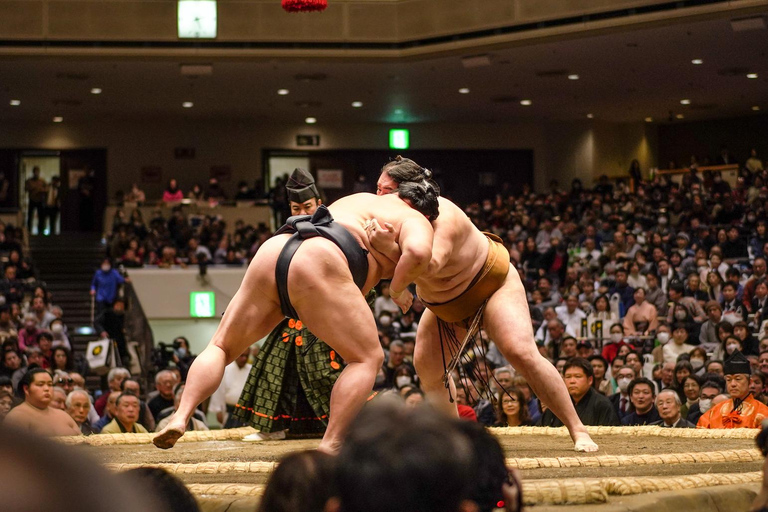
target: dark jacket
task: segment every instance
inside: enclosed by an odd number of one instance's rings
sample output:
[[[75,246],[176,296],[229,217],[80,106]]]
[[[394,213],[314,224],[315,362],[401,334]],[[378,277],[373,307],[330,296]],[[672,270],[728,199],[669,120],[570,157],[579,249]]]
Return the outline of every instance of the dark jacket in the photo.
[[[617,426],[621,425],[618,417],[610,400],[590,387],[587,393],[580,402],[574,404],[577,414],[584,425],[603,426]],[[562,421],[554,415],[551,409],[547,409],[542,416],[541,422],[541,426],[558,427],[564,426]]]

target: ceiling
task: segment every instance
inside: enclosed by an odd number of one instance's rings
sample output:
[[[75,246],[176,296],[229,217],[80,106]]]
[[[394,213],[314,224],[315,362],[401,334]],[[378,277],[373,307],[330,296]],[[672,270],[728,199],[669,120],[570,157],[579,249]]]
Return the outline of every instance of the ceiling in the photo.
[[[670,115],[683,114],[686,121],[760,114],[768,111],[768,30],[733,32],[729,18],[627,31],[490,51],[490,66],[465,69],[459,55],[407,61],[265,59],[237,60],[153,59],[66,57],[21,57],[0,59],[0,121],[50,122],[54,116],[64,116],[64,123],[101,119],[145,119],[254,120],[258,122],[301,122],[310,115],[321,123],[501,122],[518,120],[579,121],[592,114],[594,119],[612,122],[637,122],[651,116],[655,122],[669,122]],[[180,63],[212,63],[213,74],[191,78],[180,74]],[[324,75],[324,80],[297,79],[297,75]],[[99,96],[89,93],[94,86],[103,89]],[[289,95],[278,96],[277,89],[289,89]],[[352,108],[352,101],[363,101],[362,108]],[[181,107],[186,100],[195,103],[191,109]],[[746,73],[758,73],[758,79],[747,79]],[[522,99],[532,100],[532,106],[521,106]],[[569,80],[567,74],[579,74],[579,80]],[[703,65],[692,65],[691,60],[701,58]],[[470,88],[469,94],[459,94],[459,88]],[[21,100],[20,106],[10,106],[10,100]],[[681,99],[689,99],[692,105],[682,106]]]

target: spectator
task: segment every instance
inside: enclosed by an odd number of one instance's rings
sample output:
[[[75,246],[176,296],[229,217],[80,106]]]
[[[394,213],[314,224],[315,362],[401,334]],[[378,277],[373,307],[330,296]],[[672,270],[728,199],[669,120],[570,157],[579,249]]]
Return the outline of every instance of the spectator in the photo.
[[[137,183],[133,183],[129,192],[124,196],[124,201],[128,203],[133,203],[142,204],[146,201],[146,197],[144,192],[139,187]]]
[[[594,306],[587,318],[587,323],[588,335],[601,340],[609,338],[612,326],[619,321],[617,314],[610,310],[610,305],[608,297],[604,294],[598,296],[594,301]]]
[[[722,308],[718,301],[710,300],[706,305],[707,320],[702,325],[699,336],[700,346],[708,352],[714,352],[720,344],[720,341],[717,334],[717,326],[722,320]]]
[[[741,340],[742,352],[745,356],[755,356],[759,355],[759,343],[757,339],[750,331],[748,324],[744,320],[736,323],[733,325],[734,331],[734,336]]]
[[[608,399],[594,390],[592,386],[594,374],[591,364],[587,360],[579,358],[573,358],[566,363],[564,369],[564,378],[569,394],[574,402],[577,414],[585,425],[619,425],[620,423],[611,403]],[[545,426],[558,427],[564,424],[548,409],[542,416],[541,425]]]
[[[10,411],[13,405],[13,394],[5,390],[0,390],[0,425],[2,424],[5,418]]]
[[[609,398],[620,421],[631,412],[631,402],[629,392],[629,385],[637,376],[633,367],[629,366],[621,366],[614,372],[614,376],[617,387],[617,392],[609,397]]]
[[[176,179],[171,178],[169,181],[168,185],[164,191],[162,198],[163,203],[176,203],[181,202],[184,197],[183,192],[178,188]]]
[[[689,336],[688,327],[685,323],[679,322],[674,325],[672,333],[672,342],[663,346],[663,359],[664,363],[674,363],[681,354],[689,354],[695,347],[688,343]]]
[[[19,331],[18,340],[20,349],[25,350],[29,347],[34,347],[38,346],[38,335],[42,332],[38,327],[38,323],[36,317],[33,315],[26,315],[24,319],[24,328]]]
[[[646,301],[646,293],[643,288],[639,288],[634,291],[634,303],[628,310],[623,322],[624,328],[624,334],[628,336],[637,335],[646,335],[651,332],[655,332],[658,326],[657,313],[655,306]]]
[[[96,271],[93,277],[91,285],[90,294],[95,300],[95,320],[97,332],[104,332],[103,324],[105,311],[110,308],[118,296],[118,289],[120,285],[128,281],[128,279],[123,277],[118,271],[112,268],[112,263],[110,258],[105,258],[102,262],[100,269]]]
[[[116,417],[116,404],[117,398],[123,393],[120,391],[113,391],[105,393],[107,399],[105,403],[105,410],[103,415],[93,426],[95,433],[100,433],[102,429]]]
[[[627,426],[644,425],[648,425],[661,419],[654,403],[655,395],[655,387],[652,381],[645,378],[635,378],[629,385],[628,390],[633,410],[622,419],[622,424]]]
[[[335,493],[339,504],[328,512],[388,512],[394,510],[418,510],[422,512],[458,512],[460,503],[469,496],[473,473],[474,457],[470,442],[453,424],[425,409],[414,412],[390,408],[373,407],[364,409],[353,424],[336,461]],[[361,467],[370,468],[361,472]]]
[[[380,295],[375,299],[374,306],[374,312],[377,319],[381,317],[381,314],[385,311],[389,312],[395,319],[400,312],[399,308],[390,297],[389,292],[390,292],[388,280],[380,283]]]
[[[67,335],[65,326],[60,318],[55,318],[50,324],[50,330],[53,337],[53,348],[61,347],[71,351],[71,344]]]
[[[594,375],[593,378],[593,387],[600,393],[606,396],[612,395],[612,385],[611,381],[608,377],[608,372],[609,364],[606,359],[599,355],[592,355],[587,358],[592,366]]]
[[[210,203],[216,203],[223,200],[226,200],[227,198],[222,188],[219,184],[217,178],[210,178],[205,194],[205,199]]]
[[[115,418],[103,428],[101,430],[100,434],[114,434],[130,432],[137,433],[149,433],[138,421],[140,409],[140,402],[138,397],[130,393],[121,393],[116,400]]]
[[[53,382],[49,373],[41,368],[35,368],[28,371],[19,383],[20,393],[24,395],[24,402],[9,412],[4,422],[5,426],[13,426],[21,430],[45,436],[77,435],[81,433],[74,421],[63,411],[49,407],[53,397]]]
[[[25,190],[28,195],[27,226],[27,230],[31,235],[33,232],[33,217],[37,214],[37,234],[42,235],[44,230],[45,215],[44,212],[47,188],[47,184],[40,176],[40,170],[39,166],[34,166],[32,170],[32,177],[26,180],[25,185]]]
[[[743,304],[738,301],[737,296],[737,288],[735,284],[729,281],[722,285],[722,293],[723,319],[733,324],[747,320],[747,310]]]
[[[140,409],[138,422],[146,428],[150,432],[155,431],[156,424],[151,412],[146,402],[142,400],[141,385],[137,379],[133,378],[126,378],[121,382],[120,391],[133,394],[140,398]]]
[[[565,326],[567,332],[583,335],[587,334],[582,332],[582,324],[587,315],[579,307],[579,300],[577,295],[572,294],[567,296],[564,304],[555,308],[558,317]]]
[[[425,399],[424,392],[417,388],[413,388],[403,395],[404,402],[407,409],[414,409],[421,406],[424,402]]]
[[[496,396],[496,401],[497,407],[496,414],[497,416],[495,426],[507,427],[524,426],[533,426],[531,421],[525,397],[522,391],[516,388],[510,388],[509,390],[501,392]]]
[[[167,408],[172,408],[174,405],[174,395],[173,391],[174,387],[179,381],[174,373],[169,370],[162,370],[155,375],[155,383],[158,394],[147,403],[157,423],[159,419],[160,412]]]
[[[236,358],[234,362],[230,364],[225,368],[223,377],[221,383],[210,399],[209,411],[215,413],[218,422],[225,428],[232,428],[239,426],[239,422],[236,418],[232,416],[251,370],[252,365],[247,363],[250,352],[250,346],[245,351]]]
[[[761,370],[757,370],[751,375],[750,382],[750,391],[755,399],[759,401],[764,404],[768,401],[768,397],[766,397],[765,392],[766,381],[768,378]]]
[[[634,290],[628,283],[628,273],[626,269],[622,267],[616,268],[616,281],[614,286],[608,293],[609,296],[618,296],[620,304],[619,316],[624,317],[629,309],[634,303]]]
[[[539,423],[541,418],[541,409],[539,405],[537,397],[533,393],[529,385],[524,377],[518,375],[513,378],[512,385],[523,393],[529,413],[531,418],[531,422],[535,425]]]
[[[660,420],[652,423],[652,425],[657,425],[666,428],[695,428],[695,425],[685,419],[681,414],[681,402],[679,396],[671,390],[662,390],[658,395],[656,399],[656,407],[660,416]]]
[[[69,350],[62,346],[52,348],[52,370],[60,370],[66,372],[74,371],[74,363],[72,360],[72,356]]]
[[[659,278],[655,272],[648,272],[646,275],[647,286],[646,301],[656,307],[658,316],[666,317],[668,310],[668,302],[666,293],[659,285]]]
[[[126,471],[123,475],[129,478],[140,486],[131,488],[140,493],[148,492],[160,509],[166,512],[199,512],[200,508],[194,496],[181,480],[165,470],[160,468],[148,467],[142,467]]]
[[[717,383],[711,380],[707,380],[701,387],[698,402],[690,406],[688,411],[687,420],[693,424],[697,424],[700,417],[712,408],[713,404],[713,400],[723,392],[723,388]]]
[[[174,412],[177,410],[184,391],[185,385],[182,383],[176,385],[174,391],[174,404],[171,410],[164,410],[157,425],[157,430],[162,431],[169,423]],[[187,425],[187,430],[207,431],[209,429],[205,422],[205,417],[202,412],[203,411],[196,410],[194,415],[189,421]]]
[[[81,433],[85,435],[90,435],[95,433],[88,420],[88,418],[91,406],[90,397],[86,391],[80,390],[74,390],[67,396],[65,401],[66,411],[75,422],[79,428]]]
[[[130,372],[126,369],[121,367],[111,368],[107,376],[108,391],[117,392],[121,391],[121,384],[123,380],[130,377]],[[101,416],[103,416],[107,401],[109,397],[109,392],[104,392],[95,402],[94,407],[97,413]]]
[[[697,375],[692,375],[682,380],[682,387],[684,395],[684,403],[681,404],[681,414],[687,418],[688,414],[693,406],[697,404],[701,393],[701,380]]]
[[[668,295],[674,306],[670,311],[667,319],[670,324],[676,321],[689,321],[701,324],[706,320],[706,316],[702,307],[693,297],[684,297],[684,286],[680,281],[675,281],[670,284]]]
[[[3,362],[1,375],[7,377],[11,380],[13,388],[15,389],[19,381],[25,372],[26,371],[23,365],[23,361],[19,351],[14,348],[10,348],[3,353]]]

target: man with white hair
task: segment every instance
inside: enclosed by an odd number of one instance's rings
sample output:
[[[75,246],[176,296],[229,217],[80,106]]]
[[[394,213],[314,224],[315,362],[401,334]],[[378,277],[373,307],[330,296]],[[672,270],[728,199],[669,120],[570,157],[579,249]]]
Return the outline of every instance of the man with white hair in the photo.
[[[656,406],[661,420],[651,423],[651,425],[660,426],[664,428],[695,428],[695,425],[682,417],[680,411],[682,403],[680,398],[677,392],[671,389],[667,389],[660,391],[656,398]]]
[[[101,395],[95,402],[94,407],[99,416],[103,416],[106,405],[110,392],[121,391],[121,385],[123,380],[130,377],[130,372],[125,368],[117,367],[110,370],[107,377],[108,385],[109,390]]]
[[[76,389],[67,396],[65,403],[66,411],[78,426],[83,434],[88,435],[95,433],[88,420],[88,416],[91,408],[90,398],[87,391]]]
[[[158,394],[148,402],[149,408],[157,423],[160,420],[159,415],[165,409],[174,406],[174,395],[173,391],[174,387],[179,381],[175,373],[169,370],[162,370],[155,375],[155,384]]]
[[[493,372],[494,377],[490,383],[490,387],[494,394],[498,393],[504,390],[509,390],[513,385],[514,372],[511,367],[506,366],[495,369]]]

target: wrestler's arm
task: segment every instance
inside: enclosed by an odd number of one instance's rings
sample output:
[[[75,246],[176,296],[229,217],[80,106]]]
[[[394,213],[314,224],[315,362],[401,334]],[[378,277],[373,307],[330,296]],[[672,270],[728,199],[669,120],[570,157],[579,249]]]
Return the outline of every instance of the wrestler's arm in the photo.
[[[372,247],[393,263],[396,264],[400,259],[402,253],[400,247],[397,242],[394,226],[388,222],[384,222],[383,228],[375,218],[371,220],[370,227],[365,229]]]
[[[432,255],[432,246],[434,235],[431,225],[424,217],[413,217],[402,223],[399,236],[399,243],[401,254],[394,272],[393,278],[390,284],[390,290],[393,295],[398,295],[404,291],[406,287],[422,274],[428,268]]]

